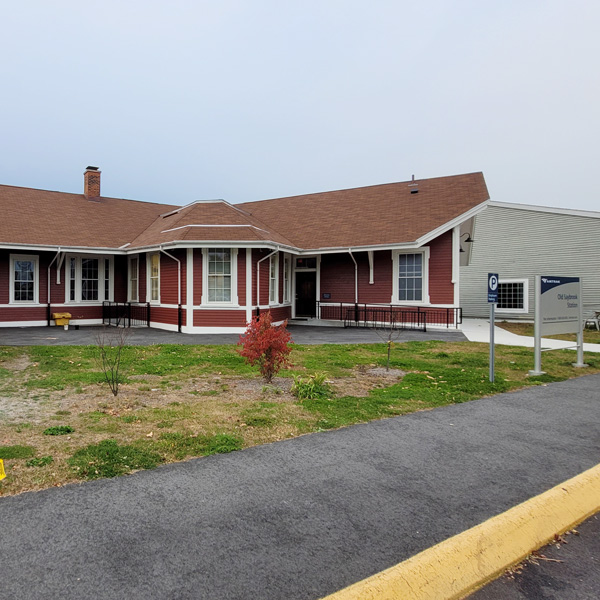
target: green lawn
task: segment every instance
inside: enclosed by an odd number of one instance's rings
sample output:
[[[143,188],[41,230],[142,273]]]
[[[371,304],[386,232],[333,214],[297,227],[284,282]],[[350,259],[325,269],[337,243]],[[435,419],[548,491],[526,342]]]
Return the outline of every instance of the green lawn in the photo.
[[[112,396],[97,362],[97,347],[0,347],[0,459],[4,459],[7,476],[0,484],[0,496],[92,478],[113,476],[187,458],[232,451],[307,433],[459,403],[530,385],[538,385],[600,371],[600,362],[595,355],[586,354],[587,369],[572,368],[574,353],[567,351],[544,352],[543,367],[547,376],[531,378],[526,373],[534,366],[532,349],[501,346],[496,347],[496,382],[488,382],[488,348],[487,344],[430,342],[397,343],[392,350],[390,368],[406,373],[401,379],[380,375],[386,361],[385,344],[294,346],[291,356],[293,367],[281,373],[273,386],[265,386],[253,369],[246,365],[233,346],[182,346],[170,345],[124,348],[121,391],[117,397]],[[294,376],[312,391],[300,398],[289,392]]]

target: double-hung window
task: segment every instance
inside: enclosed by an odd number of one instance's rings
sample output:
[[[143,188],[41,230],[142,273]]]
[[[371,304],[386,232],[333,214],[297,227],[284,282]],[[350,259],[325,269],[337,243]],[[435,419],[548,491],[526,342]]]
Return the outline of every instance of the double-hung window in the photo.
[[[230,303],[232,300],[232,258],[231,249],[227,248],[212,248],[208,250],[208,301],[216,303]]]
[[[38,303],[39,299],[39,262],[37,256],[23,255],[11,255],[10,260],[11,265],[10,292],[10,303]]]
[[[285,303],[289,303],[291,299],[291,260],[290,256],[284,256],[283,277],[283,292],[284,296],[283,301]]]
[[[269,287],[269,304],[277,304],[279,300],[278,278],[279,264],[278,255],[277,254],[270,256],[270,264]]]
[[[129,277],[128,294],[128,298],[130,302],[138,302],[139,298],[139,256],[131,256],[129,259]]]
[[[394,263],[393,302],[402,303],[429,303],[428,284],[428,261],[429,255],[428,248],[424,248],[422,251],[411,253],[403,253],[399,252],[394,256]]]
[[[160,302],[160,253],[155,253],[150,255],[148,261],[149,295],[149,302]]]
[[[112,276],[113,262],[111,257],[91,256],[71,256],[67,257],[66,263],[68,272],[66,283],[66,299],[71,302],[99,302],[112,299]]]
[[[237,248],[203,248],[203,257],[202,304],[227,305],[237,305],[238,300],[237,295]]]

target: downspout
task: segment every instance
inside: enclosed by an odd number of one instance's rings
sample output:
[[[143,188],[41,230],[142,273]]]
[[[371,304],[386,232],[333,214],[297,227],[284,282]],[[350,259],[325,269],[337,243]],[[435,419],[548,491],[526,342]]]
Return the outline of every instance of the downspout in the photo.
[[[176,261],[178,265],[178,332],[181,332],[181,309],[182,311],[181,302],[181,296],[182,292],[181,285],[181,260],[177,258],[163,249],[161,244],[159,247],[159,251],[163,253],[170,258]]]
[[[57,253],[51,262],[48,267],[47,280],[47,325],[50,326],[51,316],[51,282],[50,278],[51,268],[54,263],[57,259],[61,253],[60,245],[57,250]]]
[[[273,255],[279,252],[279,246],[276,249],[258,261],[257,262],[257,308],[260,312],[260,263],[269,258]]]
[[[355,267],[355,305],[354,309],[355,317],[355,321],[358,325],[359,318],[358,299],[358,266],[356,261],[352,253],[351,247],[348,251],[354,263]],[[365,312],[365,321],[366,319],[366,310]]]

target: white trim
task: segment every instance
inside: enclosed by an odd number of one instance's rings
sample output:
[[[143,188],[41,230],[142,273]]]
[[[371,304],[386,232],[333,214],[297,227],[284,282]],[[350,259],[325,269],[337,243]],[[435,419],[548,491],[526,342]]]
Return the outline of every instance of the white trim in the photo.
[[[47,326],[47,319],[42,321],[4,321],[0,322],[0,328],[26,327],[34,327]]]
[[[83,319],[71,318],[70,320],[70,324],[74,324],[82,326],[89,326],[102,325],[103,323],[102,319]],[[50,325],[53,326],[57,326],[55,325]]]
[[[429,288],[429,269],[430,249],[427,245],[422,248],[411,252],[396,251],[392,253],[393,268],[392,275],[392,295],[391,304],[412,305],[430,305]],[[399,255],[420,254],[423,256],[422,265],[423,270],[422,277],[422,299],[417,301],[401,300],[399,298]]]
[[[452,277],[451,282],[453,285],[453,297],[455,306],[460,306],[460,229],[460,225],[457,226],[452,229]]]
[[[101,305],[105,299],[105,260],[109,260],[109,288],[108,301],[114,301],[114,256],[82,253],[77,254],[73,253],[66,253],[64,264],[65,264],[65,305],[76,306],[86,306]],[[94,300],[82,300],[82,259],[93,259],[98,260],[98,298]],[[74,300],[70,300],[71,290],[71,260],[75,259],[75,279]]]
[[[152,321],[150,321],[150,327],[158,329],[166,330],[171,331],[178,332],[178,325],[176,324],[170,324]]]
[[[374,251],[370,250],[367,253],[369,265],[369,283],[370,285],[374,284]]]
[[[137,255],[133,255],[128,257],[127,284],[127,297],[129,302],[139,302],[139,291],[140,287],[139,283],[139,265],[140,257]],[[132,273],[132,269],[131,264],[133,259],[136,259],[137,264],[136,269],[137,273],[136,274],[137,288],[136,293],[136,297],[137,298],[133,299],[132,294],[132,279],[131,277]]]
[[[444,233],[468,220],[481,212],[489,205],[490,201],[488,200],[480,204],[452,220],[426,234],[417,240],[417,244],[420,246],[426,244]]]
[[[279,253],[270,256],[269,263],[269,305],[272,306],[279,305]],[[274,270],[274,279],[272,276]]]
[[[514,308],[500,308],[497,304],[495,309],[497,313],[510,314],[525,314],[529,313],[529,279],[525,277],[526,278],[499,278],[499,285],[511,283],[523,283],[523,308],[518,309]]]
[[[293,264],[292,260],[292,256],[287,253],[283,253],[283,293],[282,304],[289,305],[292,301],[292,268]]]
[[[556,208],[546,206],[542,206],[523,204],[494,201],[490,201],[489,206],[494,207],[522,210],[556,214],[564,215],[577,216],[600,219],[600,212],[596,211],[590,211],[574,209]]]
[[[185,306],[186,312],[186,323],[188,324],[193,323],[193,308],[194,286],[194,252],[192,248],[188,248],[186,251],[186,302]],[[188,325],[182,326],[182,330]]]
[[[161,291],[161,270],[160,266],[161,260],[161,253],[159,249],[155,252],[147,253],[146,272],[146,302],[148,302],[152,305],[160,305]],[[158,256],[158,299],[152,300],[152,256]]]
[[[182,328],[182,333],[189,334],[241,334],[246,331],[246,327],[214,327],[200,326],[198,327],[188,327]],[[175,332],[177,329],[175,326]]]
[[[39,305],[39,255],[9,254],[9,305],[14,306],[34,306]],[[14,296],[15,288],[15,274],[14,261],[33,262],[34,268],[34,276],[33,281],[34,285],[33,294],[33,300],[15,300]]]
[[[38,252],[43,251],[74,253],[100,254],[121,255],[126,255],[127,251],[121,251],[117,248],[107,247],[73,247],[61,245],[31,244],[9,243],[0,243],[0,249],[5,249],[9,250],[13,249],[21,252],[26,251]]]
[[[231,271],[230,275],[231,287],[231,301],[227,302],[212,302],[208,300],[209,295],[208,282],[209,272],[209,252],[213,247],[202,248],[202,289],[201,306],[209,308],[226,308],[233,307],[239,309],[238,288],[237,282],[238,272],[237,266],[238,248],[227,246],[216,247],[226,249],[230,251]]]
[[[246,322],[250,323],[252,319],[253,308],[252,307],[252,296],[253,298],[252,289],[252,250],[246,247]]]

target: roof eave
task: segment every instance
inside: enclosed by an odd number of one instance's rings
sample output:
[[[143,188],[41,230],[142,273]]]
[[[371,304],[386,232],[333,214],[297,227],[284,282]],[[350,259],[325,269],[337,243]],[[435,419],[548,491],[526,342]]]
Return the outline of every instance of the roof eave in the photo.
[[[480,213],[489,205],[490,201],[489,198],[482,203],[474,207],[468,211],[451,220],[422,236],[416,240],[417,247],[423,246],[443,234],[466,221]]]

